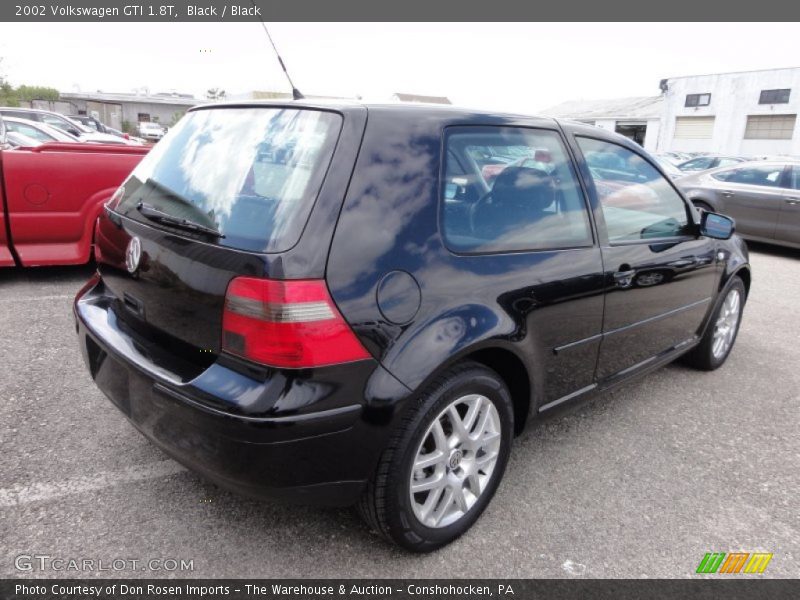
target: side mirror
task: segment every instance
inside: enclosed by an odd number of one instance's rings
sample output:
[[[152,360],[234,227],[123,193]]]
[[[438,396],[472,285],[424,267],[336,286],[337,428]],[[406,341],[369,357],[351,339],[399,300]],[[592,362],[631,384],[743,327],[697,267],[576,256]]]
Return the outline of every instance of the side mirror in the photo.
[[[733,219],[721,214],[710,212],[702,212],[700,226],[700,234],[711,238],[725,240],[730,239],[735,230],[735,223]]]
[[[71,127],[67,129],[67,132],[73,135],[73,136],[80,137],[82,133],[82,132],[75,128]]]

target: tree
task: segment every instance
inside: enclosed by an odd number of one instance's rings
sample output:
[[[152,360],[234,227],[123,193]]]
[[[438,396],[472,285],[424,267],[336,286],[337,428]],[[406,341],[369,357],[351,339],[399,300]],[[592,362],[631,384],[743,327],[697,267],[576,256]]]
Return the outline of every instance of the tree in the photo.
[[[212,88],[207,91],[207,99],[212,100],[221,100],[225,98],[226,94],[225,90],[218,88]]]
[[[7,81],[2,73],[0,73],[0,105],[9,106],[19,106],[21,102],[29,103],[35,100],[42,100],[52,102],[58,101],[60,97],[58,90],[49,87],[39,86],[20,85],[19,87],[15,88]],[[0,63],[2,63],[2,58],[0,58]]]
[[[172,118],[169,124],[170,128],[176,125],[185,114],[185,111],[177,111],[173,113]]]

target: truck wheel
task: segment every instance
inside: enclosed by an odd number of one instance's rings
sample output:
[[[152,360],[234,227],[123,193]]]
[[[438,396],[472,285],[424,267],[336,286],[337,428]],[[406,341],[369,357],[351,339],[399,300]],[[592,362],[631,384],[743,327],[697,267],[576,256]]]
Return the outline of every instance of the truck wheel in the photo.
[[[496,373],[477,363],[470,362],[458,365],[438,378],[408,411],[381,457],[375,474],[357,506],[366,523],[392,541],[413,552],[429,552],[455,540],[473,525],[493,497],[507,465],[513,433],[513,406],[507,387]]]
[[[714,370],[721,366],[728,357],[737,337],[746,296],[745,288],[741,278],[735,276],[727,287],[722,300],[716,308],[712,316],[699,345],[685,355],[684,362],[693,367],[703,370]]]

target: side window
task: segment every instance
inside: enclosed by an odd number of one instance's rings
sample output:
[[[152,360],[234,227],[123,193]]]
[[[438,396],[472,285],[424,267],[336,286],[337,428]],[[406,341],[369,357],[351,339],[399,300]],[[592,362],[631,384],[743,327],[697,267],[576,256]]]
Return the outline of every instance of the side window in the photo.
[[[719,180],[731,183],[735,183],[771,187],[776,187],[779,185],[781,176],[784,169],[784,165],[759,165],[755,166],[740,167],[713,174],[712,177]]]
[[[14,122],[10,122],[6,124],[9,131],[14,131],[43,142],[52,141],[51,137],[31,126],[26,124]]]
[[[641,156],[622,146],[612,143],[578,136],[577,140],[589,168],[602,209],[610,242],[634,241],[642,239],[671,237],[684,235],[689,221],[685,202],[660,172]]]
[[[742,161],[740,161],[736,159],[730,158],[720,158],[717,167],[722,167],[729,166],[735,164],[737,164]]]
[[[472,126],[447,128],[445,139],[445,156],[441,195],[442,232],[446,246],[454,252],[472,253],[508,252],[590,246],[593,242],[587,208],[582,192],[560,136],[555,131],[510,127],[494,127]]]
[[[800,165],[793,165],[790,170],[789,187],[795,190],[800,190]]]
[[[66,131],[71,125],[65,120],[60,119],[54,116],[48,115],[42,115],[42,122],[43,122],[53,127]]]
[[[704,157],[694,159],[690,160],[680,165],[680,169],[684,171],[700,171],[705,170],[710,168],[713,160],[712,158]]]

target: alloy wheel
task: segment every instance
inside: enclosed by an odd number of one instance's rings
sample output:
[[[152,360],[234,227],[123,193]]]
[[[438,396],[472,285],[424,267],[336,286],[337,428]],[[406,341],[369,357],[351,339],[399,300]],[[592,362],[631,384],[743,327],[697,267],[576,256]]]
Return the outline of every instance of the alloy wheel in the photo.
[[[499,456],[502,433],[499,415],[494,404],[485,396],[478,394],[471,394],[459,398],[447,406],[433,421],[424,435],[416,453],[410,476],[409,491],[414,514],[421,524],[433,528],[445,527],[454,523],[464,516],[476,502],[489,484]]]
[[[741,300],[739,291],[733,288],[726,296],[715,324],[712,345],[712,352],[716,360],[724,357],[729,350],[736,334],[740,316],[740,306]]]

